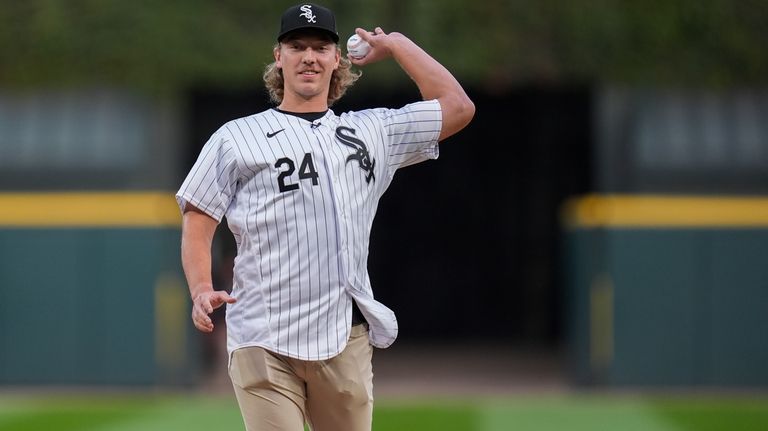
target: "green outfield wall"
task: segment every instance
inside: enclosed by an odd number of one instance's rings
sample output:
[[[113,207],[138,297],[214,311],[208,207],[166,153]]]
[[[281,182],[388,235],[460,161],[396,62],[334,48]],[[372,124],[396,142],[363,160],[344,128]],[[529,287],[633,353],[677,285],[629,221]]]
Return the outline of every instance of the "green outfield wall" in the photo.
[[[566,229],[565,266],[568,286],[565,301],[570,372],[576,382],[586,384],[617,386],[679,386],[768,387],[768,198],[715,198],[660,196],[590,196],[571,201],[564,212]]]
[[[188,317],[189,311],[188,296],[179,262],[180,216],[171,193],[58,193],[12,194],[0,194],[0,349],[0,384],[19,385],[52,384],[112,384],[127,385],[186,384],[193,380],[199,365]]]

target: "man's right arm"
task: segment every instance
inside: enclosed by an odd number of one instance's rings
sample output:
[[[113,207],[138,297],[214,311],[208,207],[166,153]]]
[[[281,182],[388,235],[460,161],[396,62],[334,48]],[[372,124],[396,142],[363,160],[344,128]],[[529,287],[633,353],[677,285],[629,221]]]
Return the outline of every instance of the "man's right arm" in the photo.
[[[182,264],[189,288],[193,304],[191,317],[196,328],[204,332],[211,332],[214,326],[208,314],[225,303],[234,303],[235,299],[230,296],[224,291],[214,291],[211,272],[212,265],[211,250],[213,239],[218,222],[207,214],[187,203],[183,215],[181,251]]]

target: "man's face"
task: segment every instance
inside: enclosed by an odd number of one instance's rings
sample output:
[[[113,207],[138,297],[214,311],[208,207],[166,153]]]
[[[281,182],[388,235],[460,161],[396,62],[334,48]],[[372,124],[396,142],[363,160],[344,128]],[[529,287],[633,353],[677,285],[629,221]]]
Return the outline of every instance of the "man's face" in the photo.
[[[285,98],[297,96],[306,101],[318,98],[326,101],[333,71],[339,66],[340,58],[340,53],[335,43],[321,34],[302,33],[294,36],[289,35],[279,45],[274,52],[277,67],[282,69],[284,80]]]

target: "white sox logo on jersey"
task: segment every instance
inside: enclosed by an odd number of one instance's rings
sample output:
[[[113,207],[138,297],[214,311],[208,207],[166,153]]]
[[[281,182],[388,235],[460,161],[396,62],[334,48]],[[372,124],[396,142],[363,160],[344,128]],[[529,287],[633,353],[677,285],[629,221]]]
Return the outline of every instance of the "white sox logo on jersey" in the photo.
[[[336,129],[335,137],[344,145],[352,148],[356,151],[349,155],[346,160],[346,164],[355,159],[358,162],[359,166],[366,174],[365,178],[367,183],[371,183],[371,180],[375,180],[374,172],[375,162],[370,156],[366,144],[361,140],[355,137],[356,132],[354,129],[347,127],[341,126]]]
[[[307,18],[307,22],[310,23],[316,23],[316,17],[313,13],[311,9],[312,5],[303,5],[299,8],[303,13],[299,15],[306,18]]]

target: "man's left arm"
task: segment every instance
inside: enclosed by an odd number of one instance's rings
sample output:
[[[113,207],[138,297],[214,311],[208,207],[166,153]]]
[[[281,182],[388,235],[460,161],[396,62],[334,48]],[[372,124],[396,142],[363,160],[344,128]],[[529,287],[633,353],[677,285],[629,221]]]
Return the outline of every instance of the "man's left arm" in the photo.
[[[405,72],[413,79],[425,100],[437,99],[440,103],[442,114],[442,127],[439,137],[440,141],[456,133],[468,125],[475,113],[475,106],[454,76],[442,65],[407,37],[399,33],[394,32],[387,34],[378,26],[373,33],[359,28],[355,30],[359,36],[370,44],[371,49],[365,57],[358,59],[350,57],[350,61],[355,65],[362,66],[390,58],[394,58]]]

